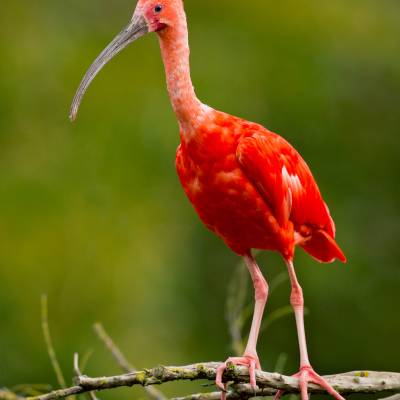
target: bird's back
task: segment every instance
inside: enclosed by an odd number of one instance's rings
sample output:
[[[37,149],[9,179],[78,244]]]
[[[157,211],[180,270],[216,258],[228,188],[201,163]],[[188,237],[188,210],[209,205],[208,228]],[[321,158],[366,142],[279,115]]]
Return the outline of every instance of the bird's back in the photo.
[[[319,261],[328,262],[338,258],[344,261],[344,256],[334,241],[335,229],[332,218],[309,168],[298,152],[283,138],[261,126],[227,114],[212,110],[191,133],[182,132],[182,143],[177,152],[177,170],[184,189],[203,222],[223,239],[237,253],[244,253],[252,248],[269,249],[279,251],[285,256],[294,251],[296,242]]]

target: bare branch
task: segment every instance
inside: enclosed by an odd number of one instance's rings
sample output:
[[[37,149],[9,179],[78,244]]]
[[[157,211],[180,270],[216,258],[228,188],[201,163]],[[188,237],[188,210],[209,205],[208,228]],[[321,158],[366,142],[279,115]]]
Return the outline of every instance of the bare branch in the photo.
[[[59,363],[53,346],[51,337],[50,332],[48,320],[48,306],[47,295],[43,294],[41,297],[41,316],[42,328],[43,334],[47,349],[50,360],[57,378],[58,383],[61,388],[66,388],[66,382]]]
[[[80,386],[74,386],[70,388],[57,390],[49,393],[49,394],[38,396],[33,397],[29,397],[27,398],[31,400],[36,399],[59,399],[64,398],[78,394],[84,393],[88,391],[84,389]]]
[[[94,390],[98,391],[120,387],[130,387],[134,385],[146,386],[181,380],[215,380],[216,370],[221,363],[210,362],[179,367],[174,366],[168,367],[161,366],[148,370],[139,371],[123,375],[93,378],[82,376],[78,379],[78,385],[68,389],[58,390],[45,395],[30,398],[30,400],[57,400],[73,394],[85,393]],[[400,373],[388,372],[350,372],[341,374],[325,376],[326,381],[342,394],[356,393],[363,394],[378,393],[387,391],[400,392]],[[298,393],[298,379],[277,373],[272,373],[257,371],[257,385],[264,390],[268,390],[269,394],[281,389],[288,393]],[[225,372],[224,377],[225,381],[232,381],[236,383],[248,383],[248,368],[231,365]],[[309,393],[326,393],[323,389],[314,384],[309,384]],[[238,387],[246,391],[246,385]],[[251,395],[254,396],[254,390]]]
[[[80,359],[80,368],[82,372],[85,371],[85,370],[90,358],[92,357],[93,353],[94,352],[92,348],[89,348],[83,355]]]
[[[82,374],[79,367],[79,354],[77,353],[75,353],[73,363],[75,375],[76,379],[79,379],[82,375]],[[91,391],[87,393],[88,398],[91,400],[98,400],[94,392],[95,391]]]
[[[74,369],[75,376],[78,378],[81,376],[82,376],[82,374],[79,368],[79,357],[78,353],[74,353],[73,365]]]
[[[104,344],[111,353],[116,361],[123,371],[127,373],[131,373],[136,371],[135,367],[129,363],[119,348],[108,334],[101,323],[95,323],[93,329],[94,327],[95,332],[99,338]],[[154,387],[149,386],[144,388],[151,399],[156,400],[165,400],[166,398],[162,392]]]
[[[92,326],[96,334],[110,352],[122,370],[127,373],[134,372],[135,368],[128,362],[119,348],[105,330],[101,323],[97,323]]]

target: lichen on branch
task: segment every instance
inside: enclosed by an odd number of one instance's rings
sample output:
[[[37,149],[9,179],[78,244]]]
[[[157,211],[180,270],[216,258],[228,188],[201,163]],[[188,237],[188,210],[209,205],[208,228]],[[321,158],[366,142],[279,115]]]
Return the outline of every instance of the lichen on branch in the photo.
[[[168,382],[182,380],[204,380],[215,381],[216,371],[220,363],[214,362],[207,362],[184,366],[159,366],[149,370],[145,370],[114,376],[93,378],[86,376],[80,376],[77,380],[77,385],[70,388],[57,390],[47,394],[30,398],[30,400],[57,400],[72,395],[121,387],[130,387],[136,385],[146,386],[163,384]],[[349,394],[353,393],[366,394],[388,392],[400,393],[400,373],[364,371],[360,372],[350,372],[323,377],[341,394]],[[269,396],[273,394],[279,389],[283,389],[287,393],[298,393],[298,379],[277,373],[257,371],[257,384],[260,389],[255,393],[247,384],[249,377],[247,368],[233,365],[226,370],[223,380],[239,384],[235,389],[235,385],[231,388],[230,398],[246,398],[246,392],[252,395],[247,398],[257,396]],[[309,393],[324,393],[324,390],[317,385],[309,384]],[[232,396],[236,393],[236,397]]]

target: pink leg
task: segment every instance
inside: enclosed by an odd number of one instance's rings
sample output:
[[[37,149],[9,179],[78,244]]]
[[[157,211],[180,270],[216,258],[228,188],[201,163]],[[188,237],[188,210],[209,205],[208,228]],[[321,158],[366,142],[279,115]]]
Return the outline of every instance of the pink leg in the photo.
[[[304,321],[304,303],[303,292],[297,278],[292,260],[288,261],[286,261],[292,288],[290,300],[294,310],[298,335],[300,354],[300,371],[293,376],[297,378],[298,377],[302,400],[308,400],[308,383],[312,382],[317,384],[324,388],[330,394],[338,400],[344,400],[344,398],[328,384],[328,382],[316,373],[311,366],[308,355],[305,332]],[[278,391],[275,397],[275,400],[279,400],[283,393],[283,391]]]
[[[253,388],[256,389],[256,382],[255,369],[261,369],[256,349],[257,342],[263,314],[268,295],[268,285],[259,268],[255,259],[250,255],[244,257],[245,262],[249,270],[253,282],[255,293],[255,304],[252,323],[248,341],[243,357],[231,357],[217,369],[216,384],[223,391],[222,396],[222,400],[224,400],[226,387],[222,382],[222,376],[229,363],[248,366],[249,370],[250,383]]]

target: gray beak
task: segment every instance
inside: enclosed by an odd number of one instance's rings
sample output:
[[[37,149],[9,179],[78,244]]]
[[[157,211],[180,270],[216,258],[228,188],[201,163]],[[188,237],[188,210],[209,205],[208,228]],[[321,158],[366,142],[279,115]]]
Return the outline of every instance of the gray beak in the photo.
[[[87,89],[100,70],[116,55],[133,42],[144,35],[149,31],[147,24],[143,16],[134,16],[131,21],[102,52],[93,63],[88,70],[83,78],[75,95],[71,106],[69,118],[72,122],[76,119],[80,104]]]

